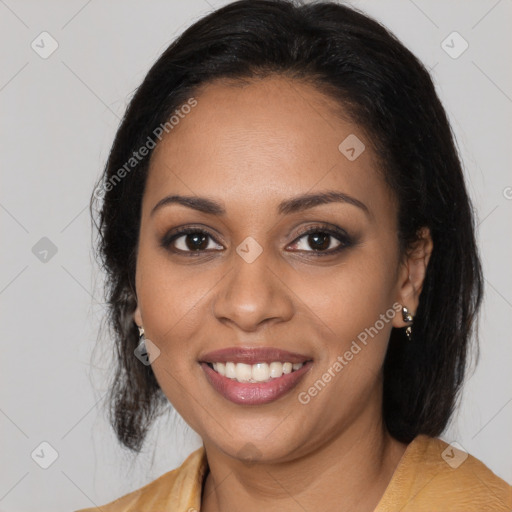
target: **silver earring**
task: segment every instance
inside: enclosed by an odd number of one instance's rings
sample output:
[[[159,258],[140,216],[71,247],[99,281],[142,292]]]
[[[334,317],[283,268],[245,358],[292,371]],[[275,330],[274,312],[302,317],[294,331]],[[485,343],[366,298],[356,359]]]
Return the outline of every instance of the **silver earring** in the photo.
[[[146,340],[144,335],[145,333],[144,329],[142,326],[138,326],[139,334],[139,341],[137,349],[138,350],[142,353],[146,353],[147,352],[146,347]]]
[[[404,321],[404,322],[411,323],[413,322],[413,315],[411,314],[406,306],[402,306],[402,317]],[[410,340],[412,332],[412,326],[410,325],[406,327],[405,332],[407,336],[408,339]]]
[[[138,327],[139,331],[139,341],[137,346],[134,351],[134,355],[146,366],[150,364],[149,358],[146,345],[146,340],[144,336],[144,327]]]

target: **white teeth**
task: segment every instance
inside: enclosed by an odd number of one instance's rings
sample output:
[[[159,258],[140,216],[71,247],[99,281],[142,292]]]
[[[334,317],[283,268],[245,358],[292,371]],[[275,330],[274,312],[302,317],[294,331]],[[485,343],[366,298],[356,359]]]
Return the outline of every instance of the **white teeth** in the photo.
[[[250,365],[243,363],[237,363],[236,366],[236,379],[240,382],[245,382],[249,381],[252,377],[252,370],[251,365]]]
[[[280,362],[271,362],[269,366],[270,373],[270,377],[275,378],[281,377],[283,373],[282,368],[282,363]]]
[[[225,372],[226,370],[225,376],[229,378],[235,379],[236,378],[236,374],[235,365],[233,362],[226,362],[225,367]]]
[[[279,378],[284,374],[288,374],[301,368],[305,363],[292,363],[288,362],[282,363],[277,361],[269,363],[258,363],[251,365],[244,363],[225,362],[227,363],[217,362],[213,363],[213,369],[221,375],[239,382],[264,382],[274,378]]]
[[[225,376],[226,374],[226,366],[224,363],[220,362],[216,363],[213,364],[214,368],[220,375]]]
[[[252,379],[259,382],[267,381],[270,377],[270,369],[268,363],[260,363],[252,365]]]

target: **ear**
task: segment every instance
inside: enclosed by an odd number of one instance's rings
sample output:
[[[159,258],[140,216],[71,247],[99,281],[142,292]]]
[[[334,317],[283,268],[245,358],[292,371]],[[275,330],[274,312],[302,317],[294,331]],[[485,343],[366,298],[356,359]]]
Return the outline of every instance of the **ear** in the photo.
[[[398,296],[397,300],[402,306],[406,306],[410,313],[414,316],[417,310],[419,303],[419,297],[422,290],[428,264],[433,248],[433,243],[429,228],[423,226],[418,233],[418,238],[407,251],[407,254],[400,266],[398,282]],[[409,324],[403,321],[401,313],[393,318],[393,326],[399,328],[404,327]]]
[[[133,314],[133,318],[135,323],[140,327],[143,326],[142,318],[139,305],[138,304]]]

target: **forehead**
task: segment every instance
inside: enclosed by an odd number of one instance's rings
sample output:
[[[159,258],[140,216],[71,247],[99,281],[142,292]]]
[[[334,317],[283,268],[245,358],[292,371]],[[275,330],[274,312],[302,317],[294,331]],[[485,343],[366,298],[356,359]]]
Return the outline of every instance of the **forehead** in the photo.
[[[162,140],[153,152],[146,190],[151,202],[157,202],[162,195],[172,192],[214,196],[226,202],[239,203],[250,197],[252,205],[318,189],[334,188],[376,204],[390,199],[387,188],[377,169],[377,162],[368,137],[361,127],[340,116],[340,105],[308,84],[281,77],[272,77],[241,84],[218,81],[204,86],[193,95],[197,103],[173,128]]]

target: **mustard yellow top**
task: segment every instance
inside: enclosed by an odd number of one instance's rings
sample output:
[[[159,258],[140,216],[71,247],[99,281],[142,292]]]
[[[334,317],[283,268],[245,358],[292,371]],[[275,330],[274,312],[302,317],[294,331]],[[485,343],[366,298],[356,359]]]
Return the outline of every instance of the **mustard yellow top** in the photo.
[[[419,435],[407,447],[385,491],[374,512],[457,512],[512,511],[512,487],[496,475],[480,461],[474,457],[449,445],[440,439]],[[186,512],[200,511],[202,484],[208,469],[204,446],[189,455],[180,467],[165,474],[141,488],[100,507],[82,509],[75,512],[169,512],[173,511]]]

